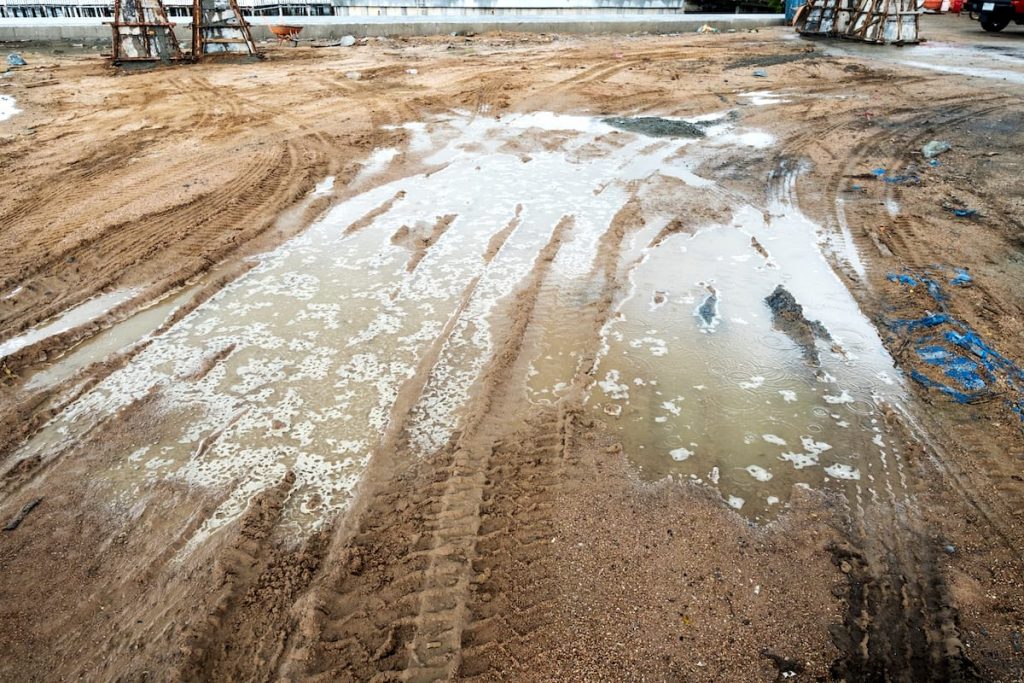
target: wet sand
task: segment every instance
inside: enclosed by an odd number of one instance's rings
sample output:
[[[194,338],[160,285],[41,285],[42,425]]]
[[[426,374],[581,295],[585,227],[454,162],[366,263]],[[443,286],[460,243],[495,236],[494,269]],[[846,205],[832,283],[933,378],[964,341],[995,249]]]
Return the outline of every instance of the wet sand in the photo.
[[[93,57],[24,52],[32,67],[4,80],[20,111],[0,123],[0,153],[16,187],[0,199],[0,339],[4,347],[0,487],[0,592],[6,679],[173,680],[1014,680],[1021,675],[1021,433],[1014,359],[1021,359],[1019,210],[1013,189],[1021,149],[1019,85],[910,67],[901,52],[873,62],[775,31],[672,37],[487,36],[374,42],[350,49],[275,48],[261,65],[204,65],[117,77]],[[934,362],[936,344],[981,368],[968,402],[958,404]],[[935,17],[924,25],[973,59],[993,40],[964,18]],[[780,284],[802,308],[802,318],[779,318],[768,303]],[[953,143],[934,166],[921,159],[920,146],[935,137]],[[1002,357],[943,341],[970,331]],[[923,338],[907,322],[943,314]],[[958,217],[949,207],[977,208],[976,217]]]

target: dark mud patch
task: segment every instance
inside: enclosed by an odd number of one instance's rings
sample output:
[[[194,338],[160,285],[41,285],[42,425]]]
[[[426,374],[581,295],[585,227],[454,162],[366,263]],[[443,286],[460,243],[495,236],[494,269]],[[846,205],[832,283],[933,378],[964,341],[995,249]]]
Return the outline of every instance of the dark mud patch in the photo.
[[[652,137],[670,137],[703,138],[706,134],[704,129],[712,122],[693,122],[682,120],[675,120],[658,117],[609,117],[601,120],[605,123],[619,129]]]
[[[732,61],[725,65],[725,69],[735,69],[749,67],[761,67],[778,65],[791,63],[815,57],[820,57],[815,50],[811,49],[803,52],[786,54],[759,55],[737,59]]]
[[[910,681],[933,682],[945,681],[978,682],[986,680],[967,657],[960,637],[956,609],[939,567],[933,543],[926,538],[904,538],[902,549],[891,548],[885,553],[868,552],[845,544],[829,545],[834,564],[847,576],[847,611],[842,624],[834,624],[829,629],[834,645],[842,654],[831,666],[831,676],[838,681]]]
[[[781,285],[780,285],[764,300],[772,311],[774,326],[792,339],[800,346],[807,362],[815,366],[819,365],[820,361],[816,343],[818,339],[828,342],[832,342],[832,337],[826,328],[818,321],[808,320],[804,314],[802,306],[796,301],[792,294]]]

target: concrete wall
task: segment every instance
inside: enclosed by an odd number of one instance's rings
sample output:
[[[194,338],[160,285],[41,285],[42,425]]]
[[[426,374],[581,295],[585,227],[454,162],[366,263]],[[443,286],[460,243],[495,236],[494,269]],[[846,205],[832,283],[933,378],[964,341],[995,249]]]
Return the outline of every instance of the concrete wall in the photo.
[[[335,15],[366,16],[467,16],[536,15],[659,14],[676,13],[696,9],[695,5],[687,5],[686,0],[332,0]]]
[[[515,17],[511,16],[471,17],[366,17],[356,21],[347,21],[340,17],[254,17],[250,20],[254,38],[258,40],[272,39],[267,24],[284,23],[304,26],[301,39],[337,39],[344,35],[367,36],[408,35],[412,36],[443,35],[455,32],[468,33],[482,33],[490,31],[566,33],[691,33],[705,23],[722,30],[752,28],[784,24],[782,14],[715,15],[707,14],[661,14],[656,15],[625,16],[621,15]],[[110,28],[99,19],[84,18],[80,19],[0,19],[0,41],[25,41],[110,42]],[[190,23],[186,20],[177,21],[179,40],[188,40],[190,35],[185,29]]]

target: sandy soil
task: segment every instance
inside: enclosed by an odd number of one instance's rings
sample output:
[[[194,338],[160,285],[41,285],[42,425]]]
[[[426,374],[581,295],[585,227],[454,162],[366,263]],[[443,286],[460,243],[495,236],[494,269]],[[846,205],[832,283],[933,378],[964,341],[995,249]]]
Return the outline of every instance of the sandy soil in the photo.
[[[0,532],[0,674],[6,680],[747,680],[1022,680],[1024,620],[1024,434],[1005,399],[962,405],[915,383],[916,409],[888,414],[884,431],[908,453],[911,505],[853,505],[840,496],[798,491],[788,512],[768,525],[753,526],[698,486],[639,480],[621,449],[580,407],[587,367],[562,402],[543,410],[523,399],[525,342],[544,277],[569,225],[557,229],[507,309],[505,330],[456,439],[430,459],[410,459],[400,427],[384,435],[348,512],[305,539],[281,533],[278,523],[294,477],[258,493],[242,517],[188,554],[180,553],[224,494],[158,480],[131,506],[114,496],[115,483],[100,476],[128,443],[142,442],[162,427],[157,395],[145,395],[54,461],[5,463],[0,489],[0,520],[38,500],[15,529]],[[653,112],[687,116],[731,105],[742,91],[785,89],[789,102],[750,118],[781,142],[738,158],[713,158],[699,171],[747,193],[767,193],[772,172],[806,161],[795,188],[802,208],[824,225],[847,224],[867,268],[863,278],[840,260],[834,263],[905,373],[925,366],[890,322],[936,311],[936,300],[885,276],[945,264],[970,270],[972,285],[950,290],[943,307],[1012,359],[1024,359],[1021,155],[1024,150],[1024,86],[836,55],[778,29],[716,36],[624,37],[488,36],[372,42],[352,49],[271,49],[263,64],[205,65],[117,75],[95,56],[23,51],[31,66],[0,82],[24,112],[1,124],[0,294],[0,321],[3,340],[103,291],[136,286],[138,294],[103,317],[9,355],[0,369],[0,454],[3,458],[71,400],[138,351],[113,356],[55,387],[28,389],[26,379],[54,358],[180,285],[218,267],[195,295],[194,306],[248,266],[244,258],[296,234],[331,201],[344,199],[362,158],[406,134],[384,128],[457,108],[492,114],[531,110],[614,115]],[[599,305],[582,313],[596,336],[622,290],[615,264],[635,218],[625,212],[601,241],[604,289]],[[1019,50],[1019,34],[982,38],[966,18],[943,17],[925,25],[953,44]],[[903,169],[916,163],[919,184],[890,184],[865,179],[874,168]],[[921,161],[920,146],[935,137],[954,143],[935,168]],[[433,231],[409,243],[416,265],[447,225],[440,217]],[[333,197],[302,204],[316,181],[337,175]],[[976,218],[957,218],[948,207],[978,208]]]

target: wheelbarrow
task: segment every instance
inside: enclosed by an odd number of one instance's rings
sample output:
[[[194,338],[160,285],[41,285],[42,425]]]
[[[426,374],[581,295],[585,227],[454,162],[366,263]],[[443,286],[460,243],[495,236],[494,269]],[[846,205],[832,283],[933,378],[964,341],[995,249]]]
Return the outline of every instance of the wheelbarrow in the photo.
[[[303,27],[291,25],[270,25],[269,29],[278,39],[279,43],[290,41],[297,45],[298,40],[298,36]]]

